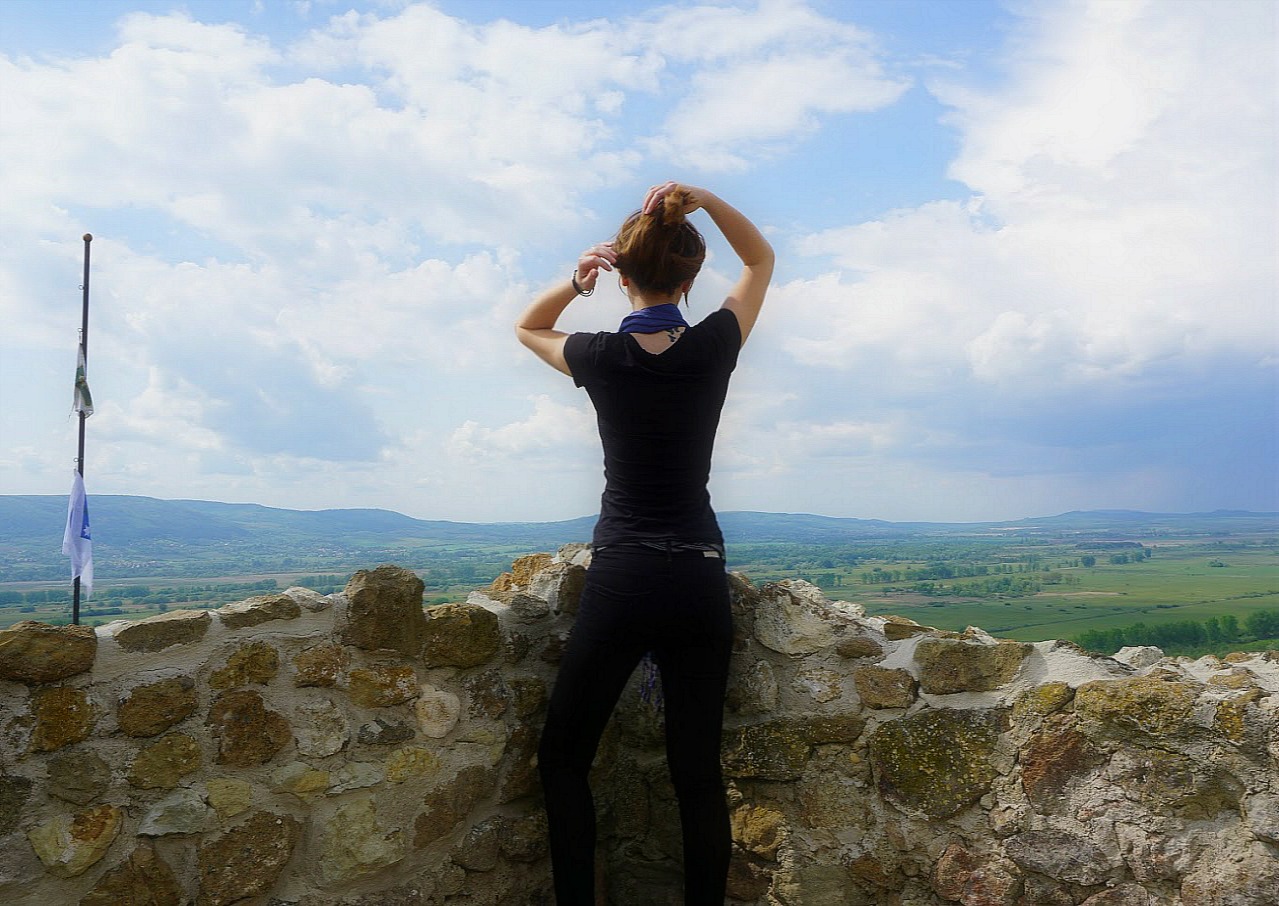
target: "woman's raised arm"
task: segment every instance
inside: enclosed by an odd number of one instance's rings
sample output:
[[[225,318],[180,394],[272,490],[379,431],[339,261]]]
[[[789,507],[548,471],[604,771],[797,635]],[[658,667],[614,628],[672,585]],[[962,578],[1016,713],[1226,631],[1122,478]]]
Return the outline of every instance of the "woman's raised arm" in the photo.
[[[558,284],[539,295],[521,315],[515,325],[515,332],[520,342],[557,370],[571,376],[571,371],[564,357],[564,345],[568,335],[554,327],[566,307],[580,294],[589,294],[593,291],[601,269],[612,271],[617,257],[608,241],[592,247],[580,257],[572,281]]]
[[[739,322],[743,346],[755,323],[773,273],[775,256],[771,246],[751,221],[735,208],[706,189],[669,182],[650,189],[645,198],[642,209],[646,214],[656,210],[666,195],[677,189],[684,190],[687,198],[685,214],[700,209],[705,210],[742,262],[742,273],[722,306],[734,312]]]

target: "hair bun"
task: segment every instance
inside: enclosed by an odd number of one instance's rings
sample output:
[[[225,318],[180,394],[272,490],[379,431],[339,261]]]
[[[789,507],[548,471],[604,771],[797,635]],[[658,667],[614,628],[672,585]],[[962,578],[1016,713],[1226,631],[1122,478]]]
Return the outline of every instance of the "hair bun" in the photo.
[[[687,202],[687,191],[680,189],[675,189],[663,197],[662,224],[666,227],[677,227],[685,222],[684,208]]]

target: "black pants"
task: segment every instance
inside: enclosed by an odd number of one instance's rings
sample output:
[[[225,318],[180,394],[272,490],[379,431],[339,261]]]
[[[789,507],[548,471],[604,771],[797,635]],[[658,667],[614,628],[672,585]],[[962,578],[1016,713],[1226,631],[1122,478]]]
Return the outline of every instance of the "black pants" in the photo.
[[[539,752],[539,767],[545,792],[554,880],[558,906],[593,906],[596,818],[588,777],[601,735],[628,679],[645,652],[652,651],[661,676],[664,699],[668,763],[681,814],[684,855],[686,906],[722,906],[731,849],[731,836],[720,764],[720,742],[732,631],[731,612],[723,559],[694,551],[673,552],[612,547],[597,553],[589,568],[579,610],[554,687]]]

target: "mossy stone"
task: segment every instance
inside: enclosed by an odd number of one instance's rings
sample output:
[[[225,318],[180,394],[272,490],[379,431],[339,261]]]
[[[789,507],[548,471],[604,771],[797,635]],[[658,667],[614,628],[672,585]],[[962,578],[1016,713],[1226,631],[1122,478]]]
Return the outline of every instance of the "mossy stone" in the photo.
[[[1005,723],[1005,714],[1001,709],[959,710],[944,709],[924,712],[883,724],[872,734],[869,745],[871,761],[881,794],[888,800],[936,818],[950,817],[976,801],[989,790],[997,772],[991,761],[996,743]]]

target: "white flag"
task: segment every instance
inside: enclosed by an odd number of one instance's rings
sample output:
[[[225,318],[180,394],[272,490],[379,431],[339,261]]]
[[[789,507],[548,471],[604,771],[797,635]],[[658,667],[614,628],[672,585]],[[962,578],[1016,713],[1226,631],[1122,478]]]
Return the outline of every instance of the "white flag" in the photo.
[[[82,590],[87,598],[91,591],[93,580],[93,563],[89,516],[85,489],[82,475],[77,470],[73,470],[74,478],[69,502],[67,523],[64,535],[62,552],[71,558],[72,578],[80,577]]]
[[[78,353],[74,392],[73,411],[78,412],[83,412],[86,417],[94,414],[94,407],[87,381],[87,366],[83,342],[78,346]]]

